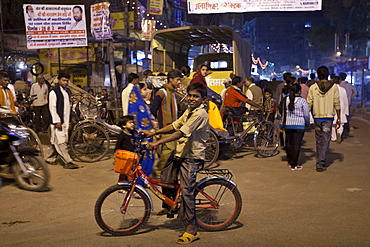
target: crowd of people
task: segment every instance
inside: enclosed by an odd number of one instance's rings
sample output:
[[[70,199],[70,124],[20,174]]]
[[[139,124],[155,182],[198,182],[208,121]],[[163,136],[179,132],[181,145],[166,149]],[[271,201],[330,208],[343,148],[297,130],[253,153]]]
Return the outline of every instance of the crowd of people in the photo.
[[[163,75],[167,80],[163,85],[155,86],[148,79],[154,74],[149,70],[143,71],[142,77],[134,73],[127,74],[127,86],[121,91],[122,115],[118,122],[122,130],[117,142],[115,150],[135,151],[134,143],[136,131],[142,131],[150,138],[142,165],[144,172],[164,182],[176,182],[179,176],[184,206],[180,213],[180,219],[185,220],[186,232],[177,240],[180,244],[189,243],[199,238],[195,222],[194,185],[196,181],[196,173],[204,166],[206,144],[208,137],[207,130],[210,124],[207,94],[207,76],[210,72],[208,65],[202,64],[196,68],[194,76],[190,78],[190,68],[186,66],[180,69],[174,69]],[[274,80],[270,82],[256,83],[253,77],[242,78],[232,73],[224,82],[225,89],[221,91],[222,104],[217,114],[223,119],[223,111],[229,107],[233,108],[240,114],[252,114],[256,111],[262,111],[268,121],[279,123],[281,131],[281,144],[286,151],[288,166],[293,171],[302,170],[303,166],[299,162],[300,150],[306,128],[313,123],[315,131],[317,160],[316,165],[316,172],[324,172],[327,167],[326,158],[331,140],[340,143],[349,133],[351,111],[349,107],[353,98],[357,93],[353,85],[345,81],[346,73],[329,75],[328,67],[322,66],[317,69],[317,81],[315,74],[311,75],[309,81],[307,77],[296,78],[290,73],[284,73],[282,82]],[[62,160],[64,168],[73,169],[79,168],[68,154],[68,134],[71,106],[68,85],[71,76],[66,73],[59,73],[56,84],[51,89],[46,86],[43,75],[37,76],[37,82],[31,86],[31,95],[37,96],[32,105],[36,117],[35,121],[37,132],[47,132],[50,128],[51,144],[45,160],[50,164],[55,164],[58,158]],[[15,111],[17,104],[15,97],[9,88],[9,78],[6,72],[0,72],[0,84],[2,91],[0,95],[0,105],[6,106]],[[170,216],[170,209],[166,204],[158,214]],[[160,158],[151,150],[158,145],[162,145]],[[168,188],[164,193],[171,199],[175,193]],[[233,122],[242,130],[243,126],[236,117]],[[95,93],[92,89],[88,92],[95,97]],[[125,180],[125,176],[120,176],[119,181]],[[109,97],[106,89],[103,94]]]

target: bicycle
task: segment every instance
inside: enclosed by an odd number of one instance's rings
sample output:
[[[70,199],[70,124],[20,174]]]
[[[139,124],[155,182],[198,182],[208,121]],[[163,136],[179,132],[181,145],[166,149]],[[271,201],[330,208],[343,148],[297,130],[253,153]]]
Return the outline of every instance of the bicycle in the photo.
[[[209,165],[216,161],[219,155],[220,143],[230,145],[231,148],[239,149],[247,140],[247,135],[255,128],[253,132],[253,139],[254,147],[258,154],[264,157],[272,157],[276,152],[279,145],[279,128],[273,123],[265,120],[263,113],[260,111],[256,111],[256,116],[251,116],[237,113],[232,107],[226,107],[226,111],[223,113],[227,116],[223,126],[229,131],[220,131],[213,129],[209,130],[210,137],[207,142],[206,159]],[[250,123],[248,127],[237,127],[234,121],[235,118],[249,122]]]
[[[137,145],[137,153],[140,158],[135,158],[134,161],[129,163],[132,167],[130,175],[132,179],[128,182],[121,182],[106,189],[97,199],[94,209],[95,220],[103,231],[116,236],[124,236],[133,234],[143,227],[148,220],[154,208],[152,200],[148,192],[141,186],[137,184],[137,180],[140,178],[148,189],[161,200],[171,207],[169,214],[177,213],[181,205],[180,197],[180,185],[176,183],[167,183],[148,177],[142,170],[140,164],[144,156],[143,143],[141,138]],[[196,220],[198,228],[208,231],[220,231],[225,229],[236,221],[241,211],[242,205],[242,199],[236,185],[232,180],[232,173],[226,169],[221,169],[217,170],[203,170],[198,173],[207,176],[196,183],[195,190]],[[172,200],[162,193],[156,186],[164,188],[175,188],[177,191],[176,198]]]

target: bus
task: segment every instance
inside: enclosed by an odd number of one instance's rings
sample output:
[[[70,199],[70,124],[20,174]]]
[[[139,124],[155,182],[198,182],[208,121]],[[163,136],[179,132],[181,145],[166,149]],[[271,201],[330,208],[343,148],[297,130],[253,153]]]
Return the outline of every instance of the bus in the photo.
[[[152,36],[151,49],[152,58],[151,63],[151,68],[153,72],[165,72],[175,68],[179,69],[183,66],[188,65],[193,69],[190,79],[198,65],[205,63],[211,68],[212,73],[206,77],[207,84],[215,93],[220,93],[224,87],[223,82],[226,78],[230,78],[230,72],[243,78],[251,75],[251,68],[252,62],[250,45],[243,40],[239,34],[229,27],[207,26],[189,26],[185,27],[173,28],[156,31]]]

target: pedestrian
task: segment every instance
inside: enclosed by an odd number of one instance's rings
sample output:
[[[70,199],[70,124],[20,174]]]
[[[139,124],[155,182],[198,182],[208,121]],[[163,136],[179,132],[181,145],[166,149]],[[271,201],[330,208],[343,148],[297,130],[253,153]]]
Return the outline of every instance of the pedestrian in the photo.
[[[207,86],[207,84],[205,78],[208,74],[209,69],[207,65],[205,64],[201,64],[196,68],[196,72],[194,73],[193,78],[190,82],[190,84],[196,83],[200,83],[206,86]]]
[[[316,168],[316,172],[324,172],[327,167],[327,163],[326,159],[330,144],[332,128],[335,113],[335,111],[338,117],[336,122],[337,126],[340,126],[341,119],[339,93],[338,88],[334,86],[334,82],[328,80],[329,71],[326,66],[322,66],[317,69],[318,81],[310,87],[310,88],[307,100],[313,116],[314,120],[316,144],[316,151],[317,155]]]
[[[346,138],[350,136],[350,127],[351,129],[350,121],[352,114],[351,110],[351,106],[353,98],[357,95],[357,91],[355,87],[350,83],[346,81],[347,74],[345,73],[340,73],[339,76],[341,80],[340,85],[342,87],[346,90],[347,96],[347,101],[349,108],[349,114],[347,118],[347,123],[344,124],[343,137]]]
[[[309,125],[310,121],[310,117],[309,112],[307,101],[301,97],[301,88],[300,84],[293,84],[289,89],[289,95],[283,98],[282,102],[283,108],[283,114],[282,116],[283,120],[282,127],[285,131],[286,139],[286,150],[288,165],[292,171],[301,170],[304,168],[300,165],[298,165],[300,151],[305,129],[305,127]]]
[[[280,103],[281,99],[285,96],[281,93],[283,93],[283,89],[286,85],[286,82],[287,78],[291,77],[293,73],[287,72],[283,74],[283,82],[281,82],[281,83],[277,85],[276,89],[277,97],[276,95],[277,99],[277,103]]]
[[[176,183],[180,177],[181,199],[182,205],[179,212],[179,218],[184,222],[186,229],[182,236],[175,242],[179,244],[187,244],[199,239],[200,234],[197,230],[196,224],[195,205],[195,192],[196,176],[197,172],[203,168],[205,156],[205,150],[207,146],[206,142],[208,138],[209,119],[205,107],[202,103],[207,99],[207,87],[200,83],[193,83],[188,86],[187,91],[187,99],[190,106],[181,117],[173,123],[162,128],[153,133],[147,132],[146,134],[150,135],[157,134],[172,133],[171,135],[152,143],[148,143],[149,148],[177,140],[175,156],[172,163],[168,162],[164,168],[161,177],[165,182]],[[172,190],[173,193],[165,193],[173,199],[173,195],[177,192]]]
[[[131,74],[127,75],[127,79],[128,85],[124,89],[121,94],[122,103],[122,107],[123,115],[128,115],[129,113],[129,107],[130,95],[133,89],[135,84],[139,83],[139,77],[138,75],[134,73],[129,73]]]
[[[285,80],[284,87],[281,89],[280,96],[279,95],[280,102],[278,106],[279,113],[278,114],[280,129],[280,134],[279,132],[280,138],[279,137],[280,142],[280,146],[281,146],[283,150],[286,150],[286,138],[285,131],[282,127],[282,122],[283,118],[282,117],[284,113],[284,112],[283,108],[284,104],[282,104],[282,99],[289,95],[291,86],[294,84],[298,84],[297,83],[296,77],[288,76],[284,78],[286,79]]]
[[[158,120],[159,129],[163,128],[168,125],[177,120],[178,116],[178,105],[176,97],[176,89],[180,86],[182,74],[179,70],[175,69],[169,71],[167,75],[167,83],[163,85],[161,89],[156,93],[154,100],[150,107],[151,114]],[[158,161],[154,166],[153,171],[153,178],[159,178],[161,174],[162,169],[171,155],[175,149],[175,142],[173,141],[171,142],[167,142],[162,145],[161,154]],[[163,133],[161,136],[162,139],[167,137],[171,135],[171,133]]]
[[[220,92],[220,95],[222,99],[223,102],[225,98],[226,91],[231,85],[232,80],[230,78],[226,78],[223,83],[225,88],[221,90],[223,91]]]
[[[17,104],[13,94],[9,88],[8,89],[9,79],[9,75],[4,71],[0,71],[0,106],[7,107],[7,108],[15,113],[16,113],[16,106]]]
[[[339,76],[333,76],[333,81],[336,87],[338,87],[340,103],[341,115],[340,117],[341,121],[340,126],[336,126],[337,115],[335,114],[333,123],[331,141],[339,143],[341,143],[342,139],[341,137],[343,133],[344,125],[347,121],[347,117],[349,114],[349,107],[347,99],[347,94],[344,88],[340,86],[340,84],[341,80]]]
[[[247,77],[245,83],[243,92],[248,98],[260,106],[262,106],[263,102],[263,94],[261,88],[255,84],[254,79],[253,77]],[[248,104],[245,106],[247,107],[249,111],[254,111],[258,109],[260,109],[252,106]]]
[[[266,88],[264,91],[264,97],[263,106],[266,120],[274,123],[276,111],[276,102],[273,98],[273,96],[272,92],[270,88]]]
[[[115,149],[115,155],[117,151],[118,150],[125,150],[131,152],[135,152],[135,147],[134,140],[136,136],[135,135],[135,125],[134,116],[127,115],[120,117],[120,118],[118,122],[118,126],[122,128],[122,132],[118,135],[116,144]],[[126,181],[128,180],[126,176],[127,175],[121,174],[120,173],[118,181]]]
[[[70,79],[70,75],[66,73],[62,72],[57,77],[58,81],[53,88],[49,94],[49,108],[51,116],[51,123],[50,127],[51,131],[51,135],[49,151],[46,158],[46,162],[50,164],[56,164],[57,157],[59,156],[64,163],[63,167],[66,169],[76,169],[80,167],[78,165],[73,163],[73,161],[68,152],[68,133],[70,117],[70,91],[67,87]]]
[[[316,77],[315,73],[311,73],[310,76],[310,80],[308,80],[307,85],[309,87],[311,87],[315,82],[316,84]]]
[[[134,116],[135,124],[135,128],[139,131],[145,130],[149,130],[153,129],[153,119],[149,109],[142,95],[140,88],[139,77],[137,74],[132,73],[128,75],[129,84],[124,91],[127,89],[127,91],[122,93],[122,100],[126,100],[127,107],[123,110],[129,115]],[[141,165],[143,170],[150,175],[152,172],[153,166],[155,159],[154,151],[150,150],[151,151],[147,150],[144,155]],[[138,184],[143,185],[142,181],[138,179]],[[152,141],[151,139],[148,141]]]
[[[307,100],[307,99],[309,88],[306,83],[307,83],[308,79],[307,77],[301,77],[299,78],[298,78],[297,82],[300,84],[301,88],[301,97]]]
[[[191,79],[189,78],[191,70],[191,68],[187,65],[182,67],[181,68],[180,70],[183,76],[181,79],[181,86],[184,88],[185,92],[187,87],[190,83]]]
[[[49,92],[48,87],[45,83],[44,75],[42,74],[41,74],[37,76],[37,83],[34,83],[31,87],[30,93],[31,99],[34,98],[33,103],[32,101],[31,107],[33,110],[35,114],[35,122],[36,132],[38,133],[42,132],[47,133],[50,123],[50,117],[48,101]]]

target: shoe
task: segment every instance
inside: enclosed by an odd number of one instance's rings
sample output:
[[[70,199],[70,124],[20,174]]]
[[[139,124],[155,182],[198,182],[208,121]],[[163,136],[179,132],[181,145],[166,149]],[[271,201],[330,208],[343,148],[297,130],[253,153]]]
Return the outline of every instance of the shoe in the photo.
[[[337,139],[336,141],[339,145],[341,142],[341,136],[338,132],[337,135]]]
[[[76,169],[80,168],[78,165],[71,162],[67,163],[66,166],[65,164],[63,168],[66,169]]]
[[[303,166],[298,166],[300,165],[294,167],[290,167],[291,170],[294,171],[302,170],[303,168]]]
[[[326,168],[324,167],[317,167],[316,170],[318,172],[322,172],[326,171]]]
[[[45,162],[51,165],[57,165],[59,164],[55,161],[51,162],[49,161],[47,161]]]
[[[163,209],[157,213],[157,216],[161,216],[165,215],[169,213],[169,209],[165,208]]]
[[[191,243],[196,240],[199,239],[200,233],[198,232],[194,234],[196,235],[191,234],[187,232],[186,232],[175,242],[178,244],[187,244]]]

